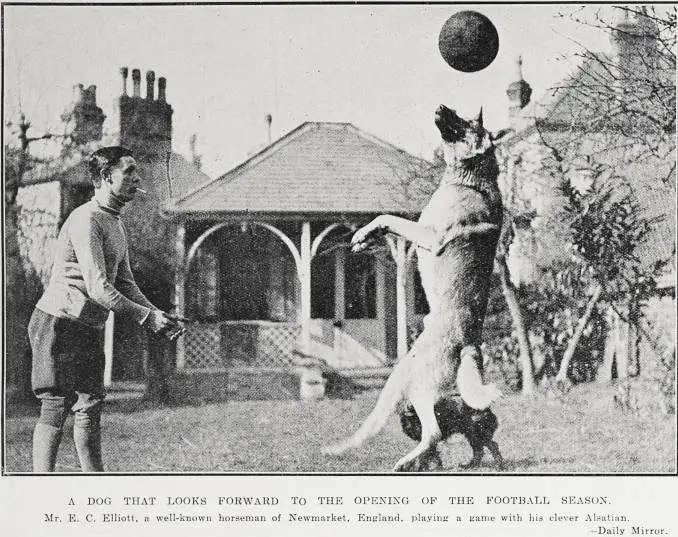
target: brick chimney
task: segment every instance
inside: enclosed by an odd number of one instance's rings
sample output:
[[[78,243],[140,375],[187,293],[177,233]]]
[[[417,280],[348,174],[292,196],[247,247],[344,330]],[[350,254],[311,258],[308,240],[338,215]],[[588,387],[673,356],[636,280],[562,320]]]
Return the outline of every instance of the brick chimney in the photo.
[[[66,122],[72,122],[72,128],[71,135],[74,142],[78,144],[84,144],[102,139],[103,124],[106,117],[101,108],[97,106],[96,99],[96,85],[90,85],[86,90],[82,84],[76,84],[74,88],[72,104],[68,110],[62,114],[62,120]]]
[[[172,116],[173,110],[166,100],[166,80],[163,76],[158,79],[158,90],[156,99],[155,84],[155,71],[146,72],[146,92],[143,98],[141,91],[141,73],[139,69],[132,69],[132,96],[127,93],[127,78],[129,71],[127,67],[123,67],[120,71],[122,78],[122,94],[116,101],[115,106],[119,123],[119,138],[118,143],[130,149],[140,158],[166,158],[167,154],[171,152],[172,140]]]
[[[529,103],[532,92],[531,86],[524,80],[522,70],[522,57],[518,56],[515,65],[516,69],[514,82],[510,83],[506,92],[509,99],[509,122],[511,126],[515,126],[518,121],[521,110]]]

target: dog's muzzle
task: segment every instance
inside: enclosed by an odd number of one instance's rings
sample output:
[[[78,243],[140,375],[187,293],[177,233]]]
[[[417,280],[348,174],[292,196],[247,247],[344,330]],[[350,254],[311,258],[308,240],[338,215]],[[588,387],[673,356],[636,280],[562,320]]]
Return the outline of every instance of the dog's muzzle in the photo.
[[[450,143],[456,142],[464,138],[465,133],[469,126],[467,122],[457,115],[455,111],[441,104],[436,110],[434,118],[434,121],[440,132],[443,140]]]

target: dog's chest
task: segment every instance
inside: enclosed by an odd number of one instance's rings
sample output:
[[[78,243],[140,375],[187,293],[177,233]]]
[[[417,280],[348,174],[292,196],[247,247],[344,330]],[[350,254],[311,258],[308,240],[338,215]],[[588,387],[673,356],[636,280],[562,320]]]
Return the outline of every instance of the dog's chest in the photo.
[[[453,185],[449,186],[441,185],[433,194],[429,201],[420,214],[419,223],[434,230],[436,234],[443,233],[449,228],[459,211],[460,203],[459,187]]]

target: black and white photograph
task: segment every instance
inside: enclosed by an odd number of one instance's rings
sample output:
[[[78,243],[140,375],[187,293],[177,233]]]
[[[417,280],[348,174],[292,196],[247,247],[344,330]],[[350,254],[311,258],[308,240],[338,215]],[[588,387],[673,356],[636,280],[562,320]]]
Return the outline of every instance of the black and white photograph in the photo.
[[[3,3],[3,270],[2,497],[11,496],[8,480],[27,488],[79,476],[77,488],[106,479],[239,477],[289,479],[305,476],[338,480],[351,498],[370,497],[369,483],[398,476],[398,495],[412,483],[437,485],[453,476],[483,489],[481,479],[500,479],[504,490],[533,478],[593,478],[619,486],[623,477],[649,478],[634,490],[640,496],[676,477],[676,4],[234,3]],[[488,531],[507,535],[666,534],[678,529],[675,515],[653,526],[633,526],[633,515],[618,514],[604,522],[580,519],[561,529],[469,526],[469,536]],[[454,530],[432,525],[437,536]]]

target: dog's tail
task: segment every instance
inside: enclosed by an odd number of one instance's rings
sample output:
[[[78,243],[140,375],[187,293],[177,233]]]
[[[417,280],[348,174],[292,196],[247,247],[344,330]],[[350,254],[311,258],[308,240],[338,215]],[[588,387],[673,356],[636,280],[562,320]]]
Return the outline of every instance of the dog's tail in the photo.
[[[487,384],[483,384],[476,360],[478,356],[478,351],[475,346],[469,345],[462,349],[460,357],[460,363],[457,375],[457,386],[461,397],[466,404],[470,407],[479,410],[487,409],[497,398],[501,396],[501,392],[494,383]]]
[[[355,433],[350,437],[342,441],[324,448],[323,453],[327,455],[339,455],[351,449],[357,448],[365,441],[379,433],[398,404],[403,397],[409,380],[409,369],[410,355],[406,355],[394,367],[381,392],[374,409]]]

